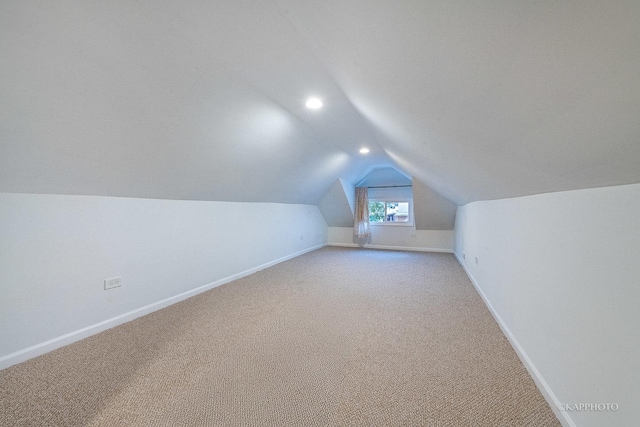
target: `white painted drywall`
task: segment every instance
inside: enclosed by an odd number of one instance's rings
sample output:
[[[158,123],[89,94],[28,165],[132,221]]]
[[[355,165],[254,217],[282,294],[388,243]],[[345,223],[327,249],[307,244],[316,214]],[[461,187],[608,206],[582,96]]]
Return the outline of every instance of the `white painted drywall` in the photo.
[[[156,303],[324,244],[327,237],[327,226],[316,206],[287,204],[190,201],[77,196],[15,194],[0,193],[0,359],[9,364],[16,359],[7,356],[118,317]],[[103,291],[103,278],[122,277],[122,288]]]
[[[353,201],[355,198],[355,194],[351,195],[351,201],[349,195],[345,189],[344,182],[338,178],[321,199],[318,206],[326,222],[330,226],[340,226],[345,227],[352,226],[354,222]],[[351,190],[355,193],[355,190],[352,186]]]
[[[546,393],[563,404],[596,403],[615,403],[620,406],[617,412],[573,411],[564,413],[578,426],[636,426],[640,417],[640,371],[638,365],[640,351],[640,184],[554,193],[492,201],[474,202],[457,209],[455,234],[455,251],[479,289],[528,360],[548,389]]]
[[[416,230],[415,227],[405,226],[372,226],[372,239],[371,244],[364,245],[365,247],[376,248],[416,250],[448,252],[452,252],[453,248],[454,233],[453,230]],[[328,227],[328,244],[339,246],[357,246],[353,241],[353,227]]]
[[[353,185],[341,178],[339,178],[339,180],[342,186],[345,195],[349,204],[350,209],[353,215],[355,212],[355,186]]]
[[[408,175],[394,167],[376,167],[371,170],[361,181],[357,183],[356,187],[394,186],[411,185],[412,181]]]
[[[456,205],[438,193],[429,186],[413,176],[412,182],[414,214],[416,229],[421,230],[453,230],[455,222]]]

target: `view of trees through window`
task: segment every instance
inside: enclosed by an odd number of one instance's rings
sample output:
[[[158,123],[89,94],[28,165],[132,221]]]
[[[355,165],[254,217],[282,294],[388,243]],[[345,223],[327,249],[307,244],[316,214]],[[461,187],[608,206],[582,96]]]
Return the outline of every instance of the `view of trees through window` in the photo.
[[[395,223],[409,222],[409,202],[379,201],[370,201],[369,206],[369,218],[371,223],[397,222]]]

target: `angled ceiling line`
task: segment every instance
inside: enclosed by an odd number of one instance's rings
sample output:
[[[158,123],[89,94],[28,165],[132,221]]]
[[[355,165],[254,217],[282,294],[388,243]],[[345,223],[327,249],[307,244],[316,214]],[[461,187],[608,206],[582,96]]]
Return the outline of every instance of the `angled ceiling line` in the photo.
[[[373,127],[371,121],[366,118],[353,102],[351,98],[347,93],[332,70],[326,65],[325,61],[321,60],[318,54],[319,50],[312,41],[312,38],[300,29],[291,19],[288,14],[279,3],[277,0],[271,0],[282,17],[290,26],[293,31],[303,40],[315,62],[321,66],[323,73],[329,77],[334,86],[338,89],[340,94],[348,101],[351,108],[360,117],[360,124],[365,126],[367,131],[375,138],[375,141],[371,141],[371,144],[375,144],[376,148],[384,150],[384,145],[379,142],[379,133],[375,127]]]

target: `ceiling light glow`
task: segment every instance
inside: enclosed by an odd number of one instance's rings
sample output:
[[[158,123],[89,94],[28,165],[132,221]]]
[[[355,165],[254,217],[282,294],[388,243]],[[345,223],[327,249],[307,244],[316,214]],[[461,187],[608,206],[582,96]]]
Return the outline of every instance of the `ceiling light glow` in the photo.
[[[367,148],[362,148],[358,151],[362,154],[366,154],[370,152],[371,151]]]
[[[316,98],[311,98],[306,101],[306,107],[310,109],[318,109],[322,107],[323,106],[323,102],[320,99]]]

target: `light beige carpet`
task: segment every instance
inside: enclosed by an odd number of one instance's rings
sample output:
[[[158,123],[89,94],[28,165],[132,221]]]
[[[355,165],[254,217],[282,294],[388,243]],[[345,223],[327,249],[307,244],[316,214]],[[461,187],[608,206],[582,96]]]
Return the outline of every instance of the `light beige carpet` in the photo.
[[[0,425],[15,426],[347,426],[558,426],[557,420],[453,255],[332,248],[324,248],[207,292],[160,311],[0,372]]]

